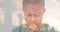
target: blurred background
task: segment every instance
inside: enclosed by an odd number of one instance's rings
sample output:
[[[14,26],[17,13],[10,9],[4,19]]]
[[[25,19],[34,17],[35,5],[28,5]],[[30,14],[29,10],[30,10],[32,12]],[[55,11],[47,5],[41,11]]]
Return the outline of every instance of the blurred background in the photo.
[[[0,32],[12,32],[12,29],[22,24],[25,24],[24,13],[23,15],[22,5],[22,1],[24,0],[0,0]],[[60,0],[45,0],[45,5],[46,11],[43,17],[43,21],[41,22],[45,23],[48,23],[49,25],[54,27],[56,31],[60,32]]]

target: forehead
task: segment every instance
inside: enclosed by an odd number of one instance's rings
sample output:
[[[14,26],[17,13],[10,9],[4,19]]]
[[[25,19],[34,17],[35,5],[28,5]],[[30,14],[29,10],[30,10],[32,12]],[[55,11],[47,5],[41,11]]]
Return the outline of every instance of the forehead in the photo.
[[[32,9],[28,9],[24,11],[24,13],[29,14],[38,14],[42,13],[42,10],[36,10]]]
[[[43,9],[44,8],[40,5],[38,4],[32,4],[28,5],[24,5],[23,8],[24,11],[29,10],[39,11]]]
[[[32,2],[34,1],[29,2],[31,3],[27,2],[29,3],[25,2],[23,4],[23,9],[25,12],[34,13],[32,12],[36,13],[41,12],[44,7],[43,8],[42,1],[40,4],[39,1],[35,2],[37,1]]]
[[[38,5],[43,6],[44,6],[44,0],[23,0],[23,6],[27,6],[31,4],[34,5],[34,4],[38,6]]]
[[[24,6],[24,11],[28,13],[38,13],[42,11],[42,6],[41,6],[38,4],[32,4]]]

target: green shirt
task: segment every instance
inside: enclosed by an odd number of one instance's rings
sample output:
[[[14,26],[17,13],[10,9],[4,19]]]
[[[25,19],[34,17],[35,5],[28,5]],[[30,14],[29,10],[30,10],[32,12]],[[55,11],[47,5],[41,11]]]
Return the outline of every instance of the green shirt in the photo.
[[[44,27],[40,29],[39,27],[37,30],[37,32],[55,32],[55,29],[53,27],[49,27],[49,25],[48,24],[44,24]],[[13,32],[28,32],[28,29],[26,25],[22,25],[18,27],[16,27],[16,28],[11,31]]]

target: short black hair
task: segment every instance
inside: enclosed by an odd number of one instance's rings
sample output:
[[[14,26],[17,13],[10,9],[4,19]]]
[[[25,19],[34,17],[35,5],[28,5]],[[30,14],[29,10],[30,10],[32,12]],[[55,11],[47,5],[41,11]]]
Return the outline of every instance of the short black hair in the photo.
[[[31,4],[39,3],[37,4],[42,4],[44,7],[45,1],[43,0],[23,0],[23,5],[25,3],[29,4],[33,3]]]

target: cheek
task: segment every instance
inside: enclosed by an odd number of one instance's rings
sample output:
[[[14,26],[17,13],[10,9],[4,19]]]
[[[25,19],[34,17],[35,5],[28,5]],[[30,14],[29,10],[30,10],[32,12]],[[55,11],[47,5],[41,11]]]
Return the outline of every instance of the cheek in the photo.
[[[26,21],[30,20],[30,18],[26,16],[25,19]]]
[[[30,18],[26,16],[25,19],[26,23],[28,23],[29,25],[30,19]]]
[[[36,16],[36,20],[40,21],[41,19],[42,21],[42,16],[38,16],[37,18]]]
[[[41,23],[42,19],[42,17],[37,17],[35,21],[37,22],[34,23],[38,23],[36,24]]]

